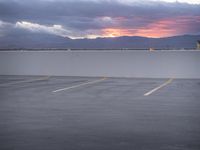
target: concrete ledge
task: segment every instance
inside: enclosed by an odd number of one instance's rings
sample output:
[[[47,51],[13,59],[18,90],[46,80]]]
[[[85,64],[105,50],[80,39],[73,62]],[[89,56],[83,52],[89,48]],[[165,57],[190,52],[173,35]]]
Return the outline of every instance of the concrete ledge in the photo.
[[[153,52],[147,51],[39,51],[8,51],[0,52],[0,75],[43,75],[66,76],[94,76],[117,77],[128,77],[151,78],[200,78],[200,51],[192,51],[154,51]]]

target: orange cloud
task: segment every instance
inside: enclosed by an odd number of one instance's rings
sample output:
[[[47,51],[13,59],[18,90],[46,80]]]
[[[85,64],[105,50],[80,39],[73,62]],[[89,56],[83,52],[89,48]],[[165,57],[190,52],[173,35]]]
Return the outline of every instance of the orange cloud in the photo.
[[[175,35],[177,31],[177,29],[173,27],[174,25],[174,20],[161,20],[159,21],[158,21],[148,25],[149,26],[137,29],[136,33],[135,34],[140,36],[151,37],[157,38],[159,37],[163,37]]]
[[[115,28],[107,28],[102,30],[103,34],[103,36],[107,37],[111,37],[124,36],[131,36],[134,34],[130,32],[129,29],[125,29]]]
[[[145,26],[146,27],[132,28],[126,28],[121,27],[115,28],[107,28],[102,30],[102,36],[107,37],[127,36],[137,36],[152,37],[156,38],[163,37],[172,36],[180,34],[186,34],[183,32],[187,32],[188,28],[190,28],[189,22],[194,22],[198,23],[200,18],[199,16],[196,17],[183,17],[171,18],[167,20],[162,20],[156,21]]]
[[[103,34],[103,36],[108,37],[126,36],[136,36],[153,37],[163,37],[172,35],[176,33],[176,30],[167,27],[174,23],[170,21],[161,21],[148,25],[147,27],[143,27],[135,29],[131,29],[117,28],[110,28],[104,29],[102,30]]]

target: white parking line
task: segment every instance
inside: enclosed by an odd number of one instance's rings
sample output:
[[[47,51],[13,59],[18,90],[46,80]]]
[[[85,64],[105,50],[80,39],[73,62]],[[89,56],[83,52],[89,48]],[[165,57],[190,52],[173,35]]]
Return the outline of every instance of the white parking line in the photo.
[[[106,77],[102,78],[97,80],[86,82],[76,85],[69,87],[64,88],[53,91],[52,92],[54,93],[64,91],[71,89],[77,88],[85,85],[93,84],[101,82],[107,79]]]
[[[144,94],[144,96],[148,96],[160,89],[165,86],[169,84],[173,81],[173,78],[170,79],[166,81],[166,82],[159,86],[148,92]]]
[[[49,79],[50,77],[51,76],[47,76],[43,77],[34,79],[21,81],[17,82],[13,82],[9,83],[0,84],[0,86],[5,86],[19,84],[24,83],[28,83],[36,81],[40,81]]]

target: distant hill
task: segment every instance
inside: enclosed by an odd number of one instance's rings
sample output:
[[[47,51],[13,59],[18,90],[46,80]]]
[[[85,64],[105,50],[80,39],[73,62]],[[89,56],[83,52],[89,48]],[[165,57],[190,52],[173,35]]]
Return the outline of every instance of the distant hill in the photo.
[[[0,39],[0,49],[14,49],[37,48],[44,48],[76,49],[123,49],[121,48],[128,49],[147,49],[151,48],[160,49],[181,49],[186,48],[184,49],[196,48],[196,44],[197,40],[200,40],[200,35],[188,35],[178,36],[163,38],[151,38],[132,36],[125,36],[112,38],[108,38],[86,39],[75,39],[75,40],[68,38],[58,36],[49,34],[39,33],[34,33],[28,32],[23,34],[9,34],[5,36],[1,36]]]

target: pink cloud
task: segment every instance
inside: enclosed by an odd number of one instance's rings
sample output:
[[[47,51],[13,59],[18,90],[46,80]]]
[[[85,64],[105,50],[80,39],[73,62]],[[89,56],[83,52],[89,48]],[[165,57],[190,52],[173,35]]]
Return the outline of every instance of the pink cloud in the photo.
[[[155,37],[153,38],[172,36],[182,34],[187,34],[191,32],[192,28],[198,28],[198,26],[200,22],[200,16],[181,16],[179,17],[174,17],[167,19],[162,19],[148,24],[140,27],[132,27],[134,28],[128,27],[118,27],[108,28],[102,29],[102,35],[106,37],[126,36],[136,36]],[[120,19],[122,18],[118,19],[121,21],[124,18]]]

